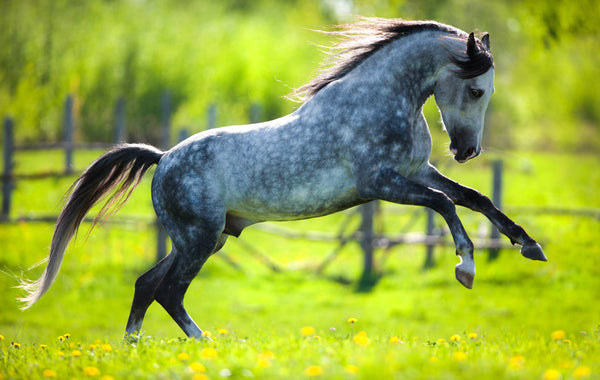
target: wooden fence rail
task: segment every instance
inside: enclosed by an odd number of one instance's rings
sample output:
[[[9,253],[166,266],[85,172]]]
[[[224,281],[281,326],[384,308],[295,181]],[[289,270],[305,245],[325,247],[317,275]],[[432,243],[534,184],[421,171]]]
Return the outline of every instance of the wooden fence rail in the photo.
[[[317,268],[318,273],[323,272],[349,242],[358,242],[363,252],[363,270],[359,283],[362,287],[370,287],[376,280],[375,250],[387,251],[396,245],[416,244],[425,246],[425,258],[423,266],[426,269],[435,266],[434,253],[435,246],[453,246],[452,239],[447,237],[447,231],[435,231],[434,211],[427,209],[419,212],[426,217],[426,228],[424,233],[403,232],[396,235],[376,233],[375,223],[381,218],[381,206],[375,201],[360,206],[347,213],[347,217],[336,234],[311,231],[295,231],[272,224],[262,224],[255,227],[265,232],[296,239],[327,241],[337,242],[337,246],[329,253]],[[11,220],[11,203],[16,181],[33,180],[52,177],[73,176],[77,170],[73,166],[73,156],[76,150],[93,149],[108,149],[115,144],[97,143],[74,144],[73,138],[75,128],[73,114],[73,100],[70,96],[65,100],[64,131],[64,141],[60,142],[15,146],[14,123],[10,117],[4,117],[3,141],[4,145],[3,154],[4,162],[2,176],[2,206],[0,212],[0,222],[7,223],[16,220],[53,223],[57,220],[55,216],[21,217]],[[44,150],[60,149],[65,151],[65,165],[63,170],[42,173],[24,174],[15,173],[15,152],[21,151]],[[170,148],[171,124],[171,94],[164,92],[161,99],[161,137],[160,148],[165,150]],[[491,236],[486,239],[474,239],[477,247],[488,249],[489,258],[493,259],[497,257],[501,249],[507,247],[496,228],[492,227]],[[503,161],[494,161],[492,165],[493,180],[492,199],[499,208],[502,204]],[[121,98],[116,101],[114,143],[121,143],[125,141],[125,100]],[[156,226],[157,232],[156,260],[160,260],[167,254],[168,236],[159,222],[140,217],[138,221]],[[258,260],[274,271],[282,269],[266,255],[244,242],[243,248]],[[595,217],[600,220],[600,210],[579,210],[557,209],[555,213]],[[214,104],[209,107],[207,114],[207,128],[214,128],[217,123],[217,108]],[[261,108],[254,104],[250,109],[249,122],[261,122]],[[361,221],[358,230],[347,233],[346,229],[350,220],[360,214]],[[240,267],[223,252],[222,257],[238,271]],[[184,129],[179,134],[179,141],[185,139],[190,133]],[[127,223],[126,219],[118,218],[112,223]],[[545,212],[537,209],[530,209],[531,213]],[[545,213],[554,213],[547,209]]]

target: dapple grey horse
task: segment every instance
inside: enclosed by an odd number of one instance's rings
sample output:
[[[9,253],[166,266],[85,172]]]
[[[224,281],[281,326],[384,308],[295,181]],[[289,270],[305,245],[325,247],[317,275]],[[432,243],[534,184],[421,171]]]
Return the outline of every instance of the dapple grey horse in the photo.
[[[77,179],[56,224],[47,267],[39,280],[20,285],[29,293],[22,300],[28,308],[47,291],[57,275],[67,246],[90,208],[105,197],[110,198],[98,217],[119,208],[149,168],[157,163],[152,183],[152,199],[157,216],[172,240],[172,252],[138,278],[126,332],[132,335],[140,331],[147,308],[157,300],[189,337],[200,337],[204,334],[185,310],[183,301],[186,290],[207,259],[223,246],[228,236],[239,236],[244,228],[258,222],[294,220],[322,216],[376,199],[402,204],[426,206],[442,215],[450,229],[460,261],[455,270],[456,279],[471,289],[475,272],[472,244],[455,211],[456,204],[482,213],[514,243],[522,245],[521,254],[531,259],[547,260],[540,246],[519,226],[497,209],[488,198],[443,176],[429,161],[433,143],[421,108],[428,97],[434,95],[451,142],[450,149],[457,161],[464,162],[480,154],[485,110],[493,92],[494,69],[488,34],[479,38],[450,26],[430,21],[424,22],[366,18],[333,31],[342,38],[328,64],[316,78],[295,92],[304,102],[295,112],[276,120],[252,125],[225,127],[197,133],[165,153],[147,145],[129,144],[118,146],[99,158]]]

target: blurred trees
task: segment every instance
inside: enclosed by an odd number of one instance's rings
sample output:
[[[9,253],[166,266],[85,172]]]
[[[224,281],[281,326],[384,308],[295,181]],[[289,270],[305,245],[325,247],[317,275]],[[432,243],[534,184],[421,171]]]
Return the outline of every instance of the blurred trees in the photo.
[[[89,0],[84,2],[27,0],[0,0],[0,114],[14,116],[18,125],[17,136],[22,142],[59,139],[62,102],[68,93],[75,96],[79,140],[110,141],[112,137],[113,107],[118,98],[123,97],[126,103],[129,140],[157,142],[161,94],[168,89],[174,102],[174,126],[188,126],[193,132],[204,129],[209,104],[218,103],[218,125],[245,123],[252,103],[261,103],[263,118],[274,118],[289,112],[297,106],[281,97],[311,78],[324,56],[315,44],[327,44],[332,41],[308,29],[325,29],[329,24],[353,20],[346,14],[417,19],[434,19],[466,30],[490,31],[496,66],[496,89],[488,119],[487,145],[492,148],[595,150],[600,146],[600,86],[596,84],[600,68],[600,7],[595,0],[541,2],[536,0],[504,1],[431,0],[426,2],[402,0],[258,0],[248,1],[238,0],[189,2],[177,0]],[[433,105],[428,103],[425,111],[432,125],[439,118]],[[441,128],[431,125],[435,135]]]

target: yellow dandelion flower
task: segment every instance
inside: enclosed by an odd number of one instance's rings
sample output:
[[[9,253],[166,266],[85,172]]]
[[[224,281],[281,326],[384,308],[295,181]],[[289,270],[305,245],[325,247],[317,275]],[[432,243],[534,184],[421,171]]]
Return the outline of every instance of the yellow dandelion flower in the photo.
[[[19,349],[21,346],[21,344],[16,342],[12,342],[12,344],[11,344],[15,349]]]
[[[471,339],[476,339],[478,338],[478,334],[476,333],[472,333],[474,332],[470,333],[469,332],[468,337]]]
[[[72,356],[76,357],[80,357],[82,353],[81,352],[80,350],[73,350],[72,352]]]
[[[306,368],[304,372],[307,376],[313,376],[311,377],[318,376],[319,376],[323,374],[323,371],[321,367],[319,366],[314,365]]]
[[[59,351],[58,354],[59,357],[64,357],[65,354],[63,353],[65,352]]]
[[[302,327],[300,331],[302,335],[306,337],[314,335],[316,332],[316,330],[311,326],[304,326],[306,327]]]
[[[227,329],[219,329],[218,332],[221,335],[228,335],[229,333]]]
[[[519,370],[523,368],[524,367],[525,359],[523,356],[519,355],[515,355],[509,359],[509,367],[514,370]]]
[[[177,355],[177,359],[181,361],[186,361],[190,359],[190,355],[186,353],[180,353]]]
[[[359,370],[359,368],[355,365],[346,365],[344,369],[346,373],[354,375],[354,374],[358,374]]]
[[[395,336],[393,336],[389,338],[389,343],[396,344],[402,343],[402,342],[399,337]]]
[[[434,356],[432,357],[428,360],[432,363],[438,363],[439,361],[438,357]]]
[[[467,360],[468,356],[465,352],[459,351],[452,353],[452,360],[457,361],[463,361]]]
[[[446,340],[443,338],[441,338],[437,340],[438,345],[439,344],[443,344],[446,343]]]
[[[321,340],[321,337],[317,335],[314,335],[312,338],[316,340]]]
[[[455,342],[457,342],[461,340],[461,336],[457,334],[455,334],[450,337],[450,341]]]
[[[558,370],[554,369],[548,369],[543,373],[542,378],[544,380],[557,380],[561,378],[561,374]]]
[[[198,373],[193,376],[192,380],[210,380],[210,378],[206,375],[202,373]]]
[[[196,373],[202,372],[206,372],[206,368],[203,364],[195,362],[193,363],[191,363],[189,367],[190,371]]]
[[[0,341],[3,341],[5,339],[3,335],[0,335]]]
[[[71,334],[67,334],[69,333],[65,334],[64,333],[64,338],[68,340],[69,338],[70,340]]]
[[[370,340],[367,336],[367,335],[365,331],[360,331],[353,339],[354,343],[359,344],[357,345],[365,346],[369,344],[370,344]]]
[[[111,345],[109,344],[102,344],[101,347],[102,350],[106,352],[111,352],[113,349]]]
[[[60,336],[57,338],[59,342],[63,342],[65,340],[64,336],[60,335],[62,336]]]
[[[204,348],[201,352],[201,356],[204,358],[211,359],[217,357],[218,353],[217,353],[216,349],[215,349],[211,347],[206,347],[208,348]]]
[[[267,368],[271,366],[272,365],[271,360],[268,359],[259,355],[257,366],[261,368]]]
[[[44,378],[53,378],[57,376],[57,374],[54,370],[50,369],[45,369],[42,374]]]
[[[347,320],[349,324],[350,323],[353,324],[355,323],[359,320],[358,319],[353,317],[351,317]]]
[[[105,375],[101,377],[100,380],[115,380],[113,376],[107,375]]]
[[[209,331],[203,331],[202,334],[203,337],[206,337],[211,338],[212,337],[212,333]]]
[[[269,351],[267,350],[258,355],[260,357],[258,358],[263,358],[267,360],[273,360],[275,357],[274,353],[271,351]]]
[[[100,371],[98,368],[91,366],[87,366],[89,367],[85,367],[83,372],[84,376],[93,377],[98,376],[100,375]]]
[[[586,378],[591,376],[591,370],[589,367],[585,366],[580,366],[575,369],[573,373],[573,377],[576,378],[580,379],[581,378]]]
[[[566,334],[565,331],[561,330],[556,330],[551,333],[551,339],[556,341],[557,340],[562,340],[566,338]]]
[[[44,344],[41,344],[40,347],[42,349],[47,349],[48,346]]]

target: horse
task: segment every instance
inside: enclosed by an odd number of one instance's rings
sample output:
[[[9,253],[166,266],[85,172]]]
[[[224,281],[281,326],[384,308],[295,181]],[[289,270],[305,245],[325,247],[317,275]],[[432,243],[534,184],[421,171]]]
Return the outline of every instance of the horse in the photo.
[[[485,112],[494,89],[494,66],[488,33],[476,37],[452,26],[432,21],[410,21],[399,19],[361,18],[353,23],[342,25],[328,32],[340,38],[320,73],[292,94],[302,102],[294,112],[269,122],[212,129],[195,134],[166,152],[142,143],[118,145],[94,161],[74,183],[55,226],[46,268],[39,280],[22,282],[24,310],[34,304],[49,288],[57,276],[67,247],[88,211],[101,200],[108,199],[96,218],[101,218],[119,209],[149,169],[156,165],[151,188],[152,201],[158,219],[172,240],[172,251],[136,280],[133,299],[125,334],[139,334],[147,308],[155,301],[163,307],[188,337],[203,337],[204,333],[186,311],[183,301],[187,288],[208,258],[220,250],[229,236],[238,237],[246,227],[260,222],[298,220],[326,215],[374,200],[429,207],[441,215],[449,227],[460,261],[455,268],[455,277],[465,287],[472,288],[475,272],[473,245],[456,213],[456,204],[484,214],[513,244],[519,244],[524,258],[547,261],[541,246],[519,226],[493,205],[489,198],[444,176],[429,161],[433,142],[421,107],[433,94],[450,140],[449,149],[458,162],[463,163],[480,155]]]

